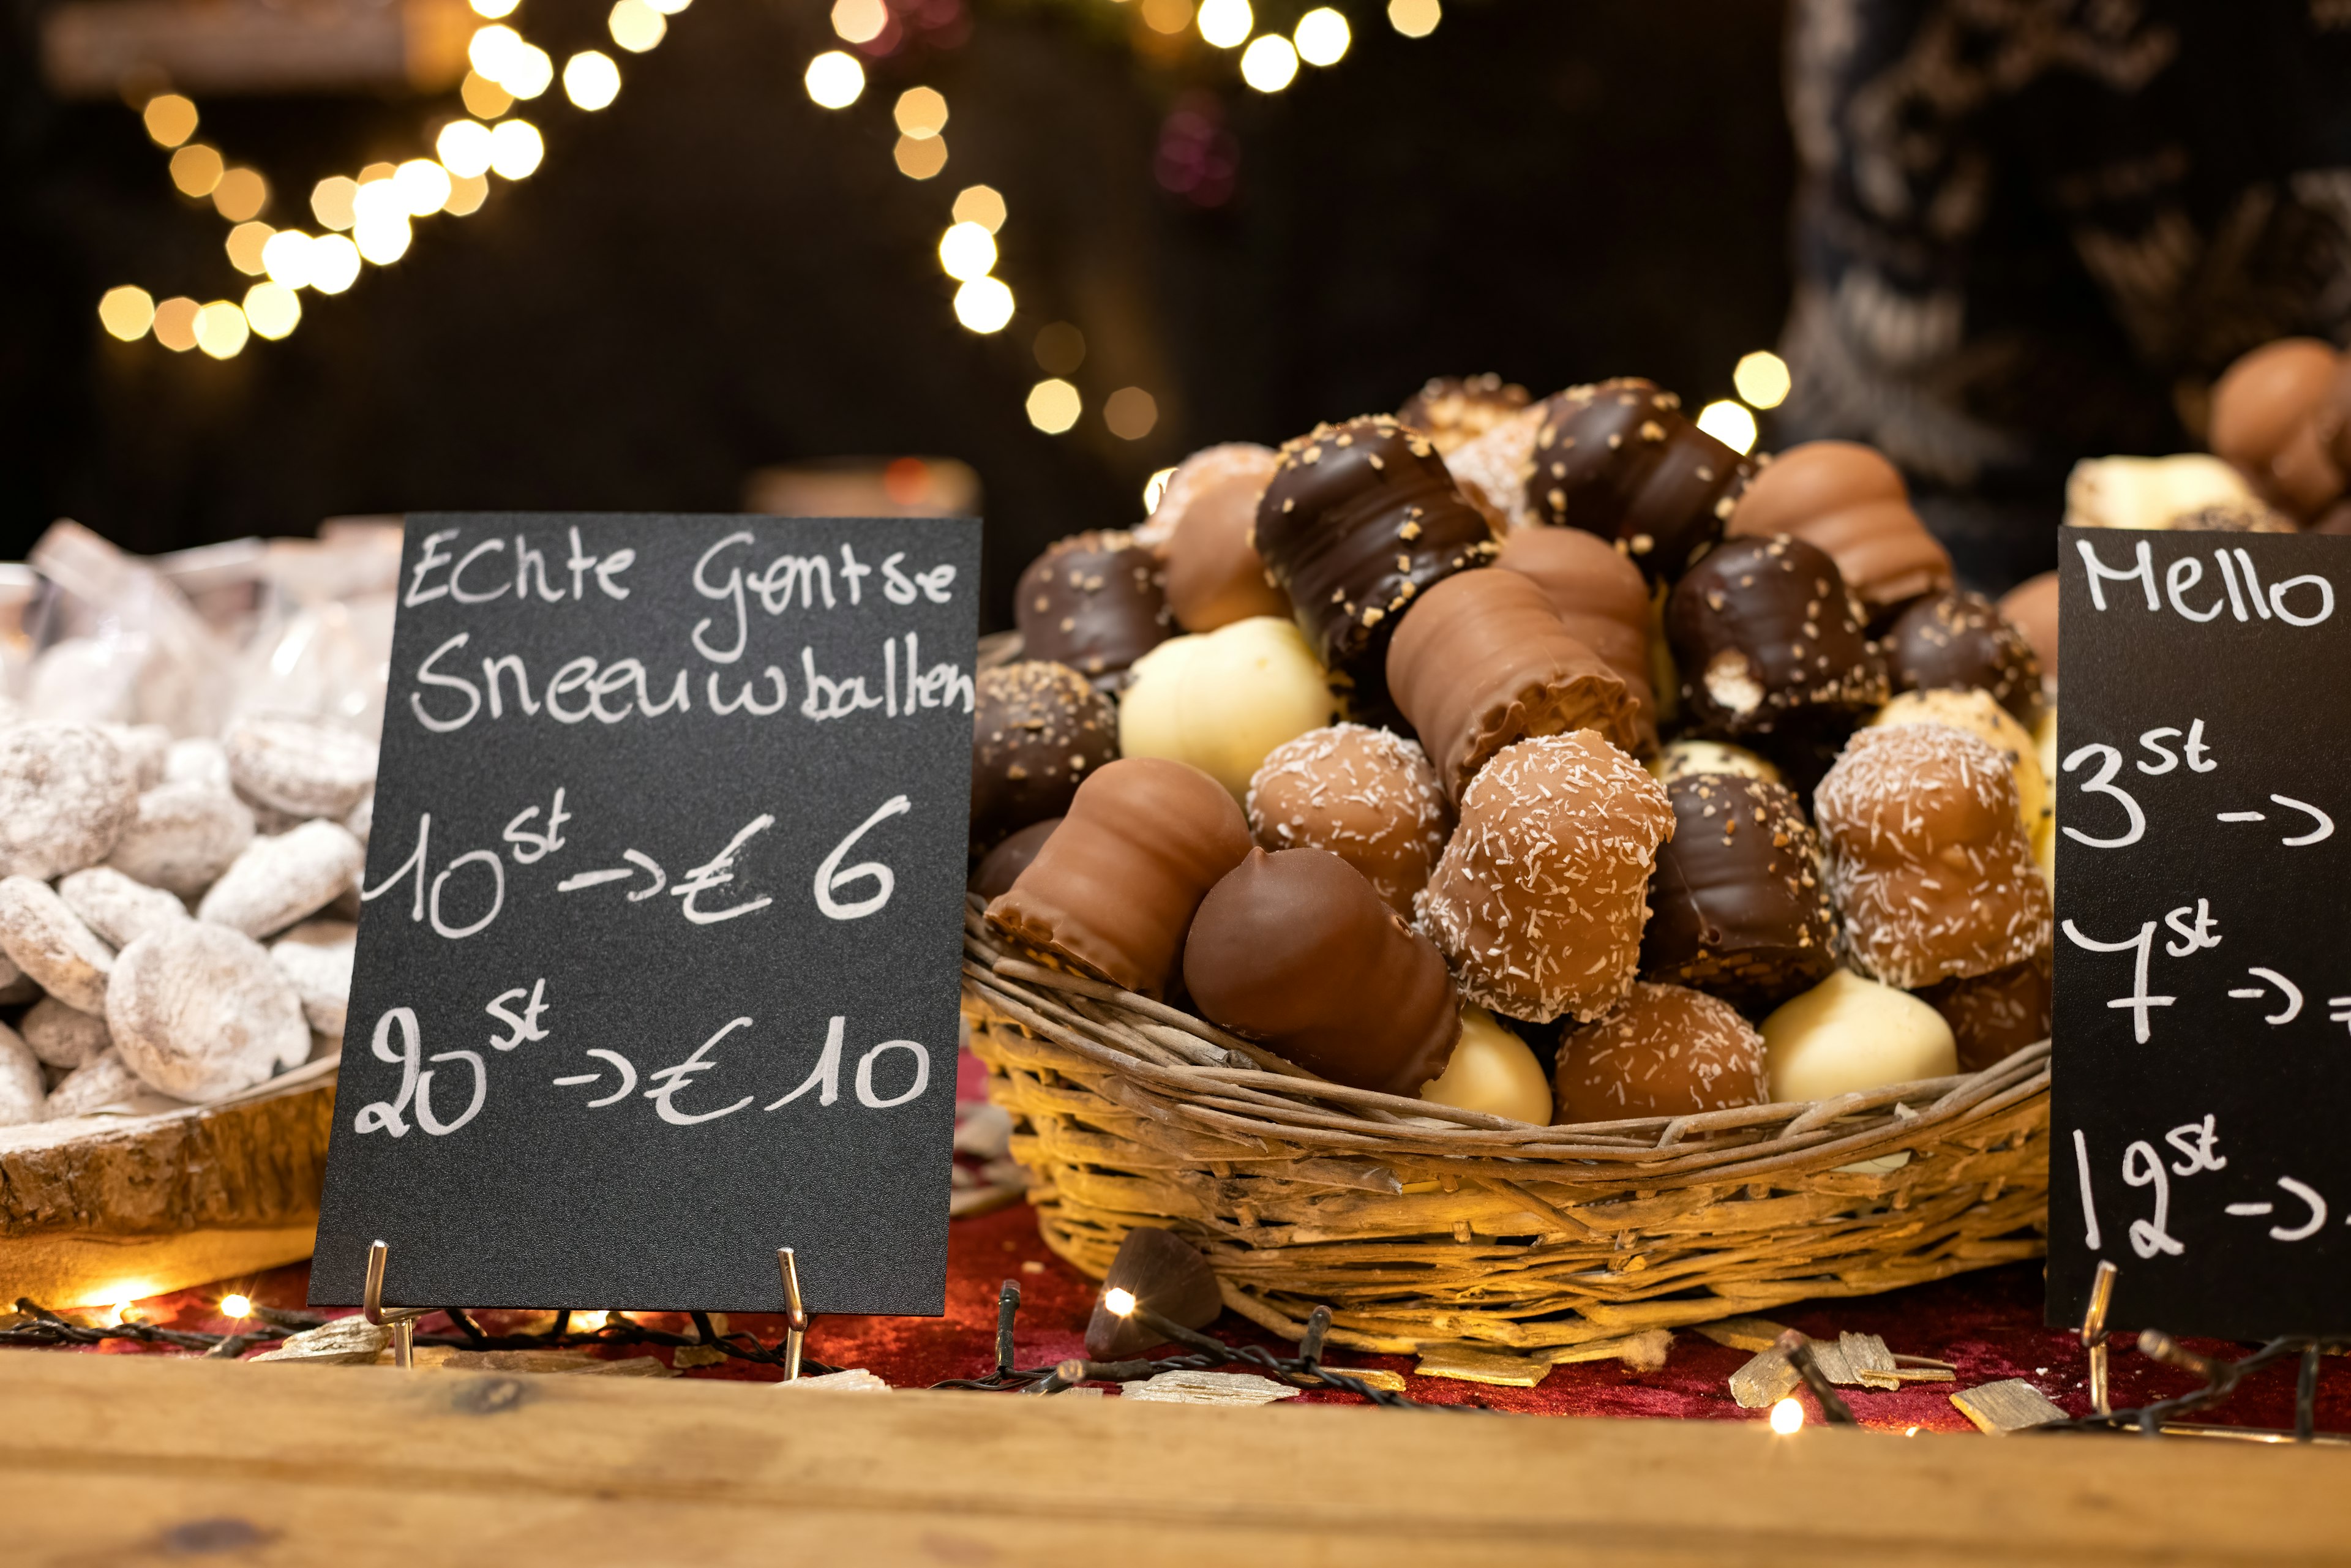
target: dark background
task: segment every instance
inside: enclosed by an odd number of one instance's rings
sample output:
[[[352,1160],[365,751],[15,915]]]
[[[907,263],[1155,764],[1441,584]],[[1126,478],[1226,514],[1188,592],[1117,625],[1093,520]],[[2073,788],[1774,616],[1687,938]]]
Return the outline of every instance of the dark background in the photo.
[[[1053,537],[1138,521],[1144,477],[1212,440],[1278,441],[1320,420],[1395,406],[1429,374],[1496,370],[1541,392],[1611,373],[1649,374],[1697,404],[1726,394],[1737,356],[1775,343],[1786,308],[1792,159],[1780,91],[1782,8],[1752,0],[1450,0],[1433,37],[1401,38],[1374,3],[1350,4],[1351,52],[1271,98],[1246,89],[1221,51],[1155,60],[1131,47],[1128,5],[979,1],[964,19],[877,61],[853,109],[820,110],[800,85],[805,60],[833,40],[821,0],[699,0],[650,56],[622,56],[601,37],[604,0],[528,0],[526,33],[557,56],[594,43],[621,59],[624,87],[610,110],[582,115],[553,90],[523,111],[548,133],[546,163],[471,217],[420,219],[409,255],[333,299],[305,293],[300,329],[225,362],[105,337],[94,301],[116,282],[204,299],[242,294],[210,207],[179,197],[131,109],[48,99],[35,70],[36,7],[18,0],[5,81],[7,251],[20,273],[0,350],[0,556],[17,558],[52,518],[69,515],[141,552],[253,533],[309,532],[327,515],[434,509],[734,510],[752,468],[843,454],[960,456],[987,486],[988,624],[1002,623],[1012,575]],[[277,181],[266,219],[305,226],[315,179],[415,154],[424,100],[213,97],[199,136]],[[1009,203],[1000,266],[1020,313],[993,339],[960,329],[934,249],[958,188],[989,182]],[[1164,125],[1178,108],[1219,120],[1238,152],[1232,197],[1211,210],[1162,189],[1153,172]],[[1040,434],[1023,414],[1037,329],[1063,319],[1084,329],[1086,418],[1066,436]],[[918,184],[893,167],[891,103],[911,84],[936,86],[951,104],[946,172]],[[1102,401],[1131,383],[1158,397],[1158,428],[1131,444],[1102,427]],[[1259,25],[1285,25],[1305,5],[1267,0]]]

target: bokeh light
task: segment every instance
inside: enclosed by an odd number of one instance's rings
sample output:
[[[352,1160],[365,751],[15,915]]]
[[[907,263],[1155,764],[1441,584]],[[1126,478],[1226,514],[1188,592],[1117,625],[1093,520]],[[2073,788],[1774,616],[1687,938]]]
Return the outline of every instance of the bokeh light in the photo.
[[[968,329],[984,334],[995,333],[1008,323],[1014,311],[1015,300],[1008,287],[992,277],[983,277],[964,282],[955,297],[955,310],[958,319]]]
[[[460,96],[467,112],[485,121],[499,119],[512,108],[513,97],[505,89],[477,72],[468,71],[460,88]]]
[[[1298,54],[1289,40],[1277,35],[1266,34],[1251,42],[1242,55],[1240,68],[1244,81],[1257,90],[1269,93],[1282,90],[1295,78],[1298,69]]]
[[[1752,450],[1758,436],[1758,428],[1753,415],[1743,404],[1729,400],[1721,400],[1708,404],[1701,410],[1695,422],[1698,428],[1742,455]]]
[[[1082,400],[1077,388],[1068,381],[1055,378],[1040,382],[1030,390],[1026,401],[1026,413],[1033,426],[1049,434],[1061,434],[1075,425],[1082,411]]]
[[[584,110],[600,110],[613,102],[621,87],[621,77],[616,62],[600,51],[587,50],[574,54],[565,64],[562,78],[566,95],[575,106]]]
[[[232,1293],[224,1297],[220,1304],[222,1314],[228,1319],[241,1319],[252,1314],[252,1303],[249,1297],[242,1293]]]
[[[674,16],[684,12],[691,5],[691,0],[645,0],[651,7],[665,16]]]
[[[1053,375],[1067,376],[1078,370],[1086,359],[1087,346],[1083,332],[1073,324],[1064,321],[1055,321],[1040,329],[1032,344],[1032,351],[1040,368]]]
[[[400,259],[406,252],[413,239],[413,230],[404,214],[395,211],[382,215],[363,215],[354,226],[352,239],[359,255],[368,262],[379,266],[387,266]]]
[[[315,238],[309,249],[309,287],[324,294],[333,295],[346,291],[355,281],[360,269],[361,258],[352,241],[339,234],[331,234]]]
[[[308,286],[312,277],[312,257],[316,242],[308,235],[298,230],[281,230],[271,235],[262,253],[263,267],[270,280],[287,289],[295,289]]]
[[[214,360],[232,359],[245,348],[250,334],[250,327],[242,310],[235,302],[216,300],[204,305],[196,313],[193,326],[197,347]]]
[[[1734,386],[1740,397],[1756,409],[1766,410],[1777,407],[1784,401],[1792,388],[1792,377],[1786,362],[1777,354],[1768,350],[1759,350],[1741,356],[1733,371]]]
[[[1146,516],[1155,513],[1176,470],[1172,465],[1156,470],[1146,481],[1143,493],[1144,510]]]
[[[883,0],[836,0],[831,10],[831,24],[837,36],[852,44],[864,44],[879,37],[889,25],[890,16]]]
[[[1769,1419],[1771,1431],[1782,1436],[1792,1435],[1805,1424],[1805,1414],[1800,1402],[1792,1396],[1779,1399],[1771,1407]]]
[[[977,225],[992,235],[998,231],[1008,217],[1008,210],[1002,195],[991,186],[981,184],[968,187],[960,192],[952,208],[952,215],[956,222]]]
[[[186,297],[173,297],[156,305],[152,319],[152,329],[158,343],[175,352],[185,352],[196,348],[195,321],[200,306],[193,299]]]
[[[176,93],[163,93],[150,99],[142,110],[142,123],[147,132],[155,142],[163,147],[176,148],[193,135],[198,124],[198,110],[189,99]]]
[[[1142,388],[1130,386],[1114,391],[1104,405],[1104,422],[1113,434],[1129,441],[1141,440],[1151,433],[1158,422],[1158,411],[1155,399]]]
[[[489,170],[492,152],[492,133],[489,127],[475,120],[458,120],[444,127],[435,141],[435,150],[440,162],[452,175],[461,178],[480,176]],[[348,226],[330,224],[332,227]]]
[[[350,230],[355,221],[354,204],[359,188],[357,181],[346,176],[337,175],[322,179],[314,186],[310,204],[314,215],[323,227],[335,231]]]
[[[837,110],[851,106],[862,93],[865,78],[862,68],[854,57],[838,49],[817,55],[809,64],[803,79],[810,98],[820,107]]]
[[[503,87],[508,70],[517,52],[528,47],[515,30],[500,23],[478,27],[470,37],[467,47],[467,59],[475,73]]]
[[[936,136],[943,131],[948,118],[948,106],[943,95],[931,88],[919,86],[902,92],[893,109],[893,120],[903,135],[918,140]]]
[[[256,217],[266,206],[268,196],[267,183],[256,171],[245,167],[233,167],[225,170],[211,192],[211,198],[221,215],[234,223],[247,221]]]
[[[125,341],[133,341],[144,336],[152,325],[156,312],[155,304],[147,291],[135,286],[124,285],[109,289],[99,301],[99,313],[103,329],[116,338]]]
[[[1424,37],[1433,33],[1442,18],[1441,0],[1389,0],[1387,14],[1391,25],[1397,33],[1411,38]]]
[[[1190,26],[1194,11],[1193,0],[1143,0],[1141,15],[1145,25],[1161,34],[1172,36],[1181,34]]]
[[[251,221],[236,225],[227,235],[225,249],[232,266],[247,276],[258,277],[265,272],[264,251],[275,231],[266,224]]]
[[[506,74],[498,78],[498,84],[516,98],[525,99],[535,99],[544,93],[554,79],[554,68],[551,57],[542,48],[525,43],[516,52],[508,63]]]
[[[273,281],[266,280],[256,284],[247,290],[243,304],[243,314],[254,332],[269,340],[282,340],[294,330],[301,317],[301,305],[295,292]]]
[[[1330,6],[1317,6],[1301,17],[1292,34],[1298,56],[1307,63],[1318,67],[1328,67],[1343,57],[1352,41],[1351,28],[1344,16]]]
[[[478,211],[486,200],[488,191],[488,181],[482,175],[467,176],[456,175],[452,177],[452,192],[443,210],[451,215],[465,216]]]
[[[174,184],[183,194],[199,199],[207,197],[219,183],[225,170],[221,155],[206,144],[192,144],[179,148],[170,162],[170,172]]]
[[[949,276],[964,282],[987,275],[998,257],[997,246],[990,232],[977,223],[958,222],[946,230],[937,248],[942,267]]]
[[[517,7],[519,0],[470,0],[471,8],[478,15],[487,19],[496,20],[510,16]]]
[[[632,53],[643,53],[656,47],[665,35],[667,24],[664,16],[641,0],[618,0],[608,15],[608,28],[614,43]]]
[[[1217,48],[1236,47],[1247,40],[1253,27],[1254,18],[1249,0],[1203,0],[1195,17],[1202,38]]]
[[[544,141],[538,131],[526,120],[511,119],[496,125],[491,131],[491,169],[503,178],[512,181],[525,179],[538,168],[544,157]]]
[[[400,165],[392,182],[410,216],[424,216],[439,212],[446,202],[451,192],[452,181],[448,171],[432,159],[408,160]]]
[[[935,135],[920,139],[902,134],[893,148],[893,160],[900,172],[908,178],[922,181],[935,177],[945,168],[948,158],[947,147],[943,136]]]

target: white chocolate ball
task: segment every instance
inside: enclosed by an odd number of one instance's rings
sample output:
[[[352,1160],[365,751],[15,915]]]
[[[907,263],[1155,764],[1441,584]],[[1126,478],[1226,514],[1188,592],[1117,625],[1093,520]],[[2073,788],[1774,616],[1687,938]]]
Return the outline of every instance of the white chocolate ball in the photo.
[[[1468,1005],[1461,1009],[1461,1036],[1444,1072],[1420,1089],[1420,1099],[1458,1109],[1481,1112],[1538,1125],[1551,1121],[1552,1087],[1528,1045],[1481,1008]]]
[[[1951,1075],[1958,1071],[1955,1040],[1949,1027],[1931,1005],[1908,993],[1840,968],[1817,986],[1780,1006],[1760,1026],[1765,1043],[1766,1071],[1774,1102],[1816,1101],[1890,1084]]]
[[[1337,713],[1326,674],[1292,621],[1254,616],[1206,633],[1169,639],[1134,662],[1119,704],[1121,755],[1127,757],[1157,757],[1186,762],[1207,773],[1240,800],[1267,754],[1281,744],[1332,722]]]

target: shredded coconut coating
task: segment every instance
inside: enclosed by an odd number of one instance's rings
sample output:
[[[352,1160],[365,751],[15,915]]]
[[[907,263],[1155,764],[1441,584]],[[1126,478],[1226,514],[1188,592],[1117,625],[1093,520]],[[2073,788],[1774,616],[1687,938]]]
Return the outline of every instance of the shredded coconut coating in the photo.
[[[1684,987],[1636,981],[1628,996],[1597,1019],[1562,1035],[1554,1075],[1559,1123],[1608,1121],[1651,1115],[1680,1115],[1768,1102],[1763,1039],[1729,1002]]]
[[[1633,983],[1647,911],[1646,894],[1657,847],[1673,834],[1675,818],[1666,793],[1639,763],[1591,731],[1525,740],[1504,749],[1473,780],[1463,799],[1460,822],[1416,906],[1418,923],[1446,956],[1467,999],[1513,1018],[1544,1023],[1566,1014],[1588,1021],[1627,994]]]
[[[1850,956],[1865,971],[1893,986],[1912,989],[1949,978],[1980,975],[2027,960],[2050,946],[2053,904],[2020,818],[2014,778],[2006,756],[1972,735],[1938,724],[1916,724],[1865,728],[1853,737],[1815,792],[1815,818],[1828,851],[1829,886],[1844,921]]]
[[[1317,847],[1340,856],[1363,874],[1384,901],[1407,919],[1453,828],[1453,813],[1423,747],[1390,731],[1346,722],[1310,731],[1270,751],[1250,782],[1245,807],[1253,840],[1270,851]]]

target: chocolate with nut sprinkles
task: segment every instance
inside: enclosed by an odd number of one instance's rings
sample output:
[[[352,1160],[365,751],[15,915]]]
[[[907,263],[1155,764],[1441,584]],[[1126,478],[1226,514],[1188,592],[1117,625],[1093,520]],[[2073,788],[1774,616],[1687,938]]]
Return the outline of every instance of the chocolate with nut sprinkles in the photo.
[[[1284,444],[1280,465],[1259,502],[1253,542],[1275,580],[1286,591],[1318,656],[1352,691],[1354,716],[1374,723],[1392,716],[1384,667],[1389,640],[1417,595],[1456,572],[1489,562],[1499,548],[1484,517],[1458,493],[1429,437],[1382,414],[1324,426]]]
[[[1470,377],[1433,377],[1396,412],[1398,422],[1426,434],[1440,454],[1448,455],[1462,445],[1484,434],[1528,406],[1531,397],[1525,386],[1504,382],[1499,375],[1489,372]]]
[[[976,675],[971,796],[970,841],[975,853],[984,853],[1008,835],[1039,821],[1062,816],[1082,780],[1118,756],[1116,710],[1078,672],[1061,664],[1032,659],[981,672]]]
[[[1817,547],[1782,536],[1729,540],[1713,550],[1677,584],[1666,605],[1665,630],[1680,676],[1684,714],[1700,733],[1731,739],[1808,727],[1806,722],[1828,719],[1837,726],[1884,703],[1889,692],[1880,656],[1864,634],[1862,613],[1830,557]]]
[[[1527,506],[1540,522],[1578,528],[1620,543],[1647,579],[1671,580],[1679,576],[1720,537],[1733,502],[1752,469],[1745,457],[1699,429],[1681,411],[1678,397],[1641,378],[1621,378],[1564,391],[1544,401],[1525,488]]]
[[[1089,531],[1056,542],[1025,569],[1015,590],[1015,613],[1026,656],[1065,664],[1081,672],[1100,689],[1114,692],[1123,685],[1123,674],[1135,659],[1176,633],[1166,600],[1162,566],[1153,552],[1124,531]]]
[[[2029,729],[2043,706],[2041,664],[2025,635],[1981,595],[1961,590],[1916,601],[1899,616],[1881,644],[1895,691],[1971,688],[1984,690]]]
[[[1741,1006],[1765,1009],[1822,980],[1834,966],[1835,915],[1819,864],[1820,846],[1792,792],[1782,785],[1728,772],[1684,775],[1666,786],[1677,818],[1675,831],[1658,850],[1641,952],[1643,975],[1707,991]]]

